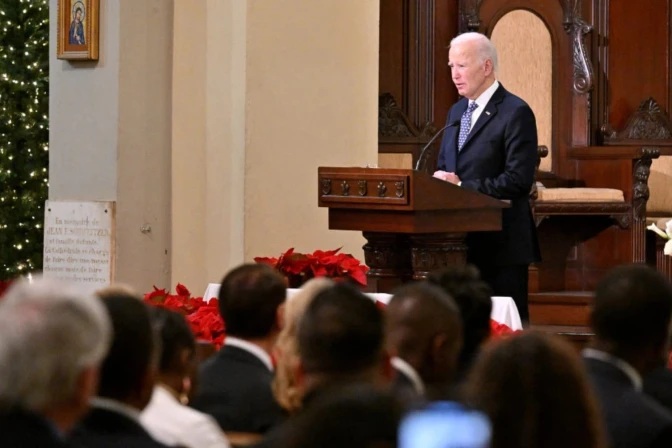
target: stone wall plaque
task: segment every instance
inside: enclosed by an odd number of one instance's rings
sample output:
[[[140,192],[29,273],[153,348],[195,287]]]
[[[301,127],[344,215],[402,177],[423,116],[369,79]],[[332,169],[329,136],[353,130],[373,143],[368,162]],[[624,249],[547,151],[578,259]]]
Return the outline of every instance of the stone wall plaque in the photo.
[[[107,286],[114,281],[114,262],[115,234],[114,230],[115,214],[114,202],[90,202],[46,201],[45,210],[44,239],[44,255],[43,270],[45,276],[58,278],[75,282],[94,290]]]

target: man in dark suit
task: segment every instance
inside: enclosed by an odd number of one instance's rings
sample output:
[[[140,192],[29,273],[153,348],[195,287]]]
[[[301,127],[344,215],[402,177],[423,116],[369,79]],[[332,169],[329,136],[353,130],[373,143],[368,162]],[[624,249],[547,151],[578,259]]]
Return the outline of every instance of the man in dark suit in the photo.
[[[338,395],[344,390],[354,385],[360,384],[384,390],[388,388],[393,374],[385,348],[384,316],[373,301],[356,288],[347,284],[337,284],[319,292],[309,304],[300,321],[297,336],[299,359],[297,383],[302,400],[302,407],[300,412],[269,433],[256,448],[291,446],[292,428],[297,418],[331,396]]]
[[[454,381],[459,385],[465,380],[472,366],[479,354],[482,346],[490,336],[491,331],[492,293],[491,288],[481,280],[478,270],[472,265],[452,266],[430,273],[427,281],[440,287],[453,298],[459,310],[462,323],[462,348],[459,355],[457,373]]]
[[[393,385],[394,389],[404,395],[411,391],[432,401],[447,399],[456,373],[459,353],[462,346],[462,326],[458,308],[451,297],[438,287],[424,282],[418,282],[404,285],[395,292],[386,309],[386,338],[388,353],[392,355],[391,362],[396,371],[396,376]]]
[[[142,426],[139,419],[140,413],[149,403],[154,387],[158,369],[158,351],[155,345],[158,338],[151,324],[149,310],[141,298],[123,290],[109,289],[99,293],[111,319],[114,337],[111,348],[102,365],[98,395],[91,403],[93,408],[73,432],[70,439],[72,446],[84,448],[94,447],[105,448],[164,448],[167,446],[154,440]]]
[[[220,313],[226,325],[227,336],[224,345],[217,354],[203,364],[199,377],[199,389],[191,404],[196,409],[213,416],[224,431],[261,434],[265,433],[284,419],[284,412],[274,398],[271,387],[274,368],[270,354],[280,332],[286,293],[285,279],[270,266],[263,264],[246,264],[234,269],[223,278],[218,296]]]
[[[584,350],[583,355],[590,379],[595,390],[612,448],[644,448],[672,446],[672,414],[667,410],[642,392],[642,377],[658,366],[668,346],[672,313],[672,286],[661,274],[644,265],[626,265],[614,269],[598,284],[590,315],[595,337],[591,347]]]
[[[100,364],[108,349],[111,336],[110,323],[104,308],[97,298],[78,289],[72,285],[64,284],[53,279],[37,279],[33,283],[17,282],[7,293],[0,308],[0,448],[55,448],[66,447],[66,438],[71,429],[88,410],[90,398],[96,393],[98,371]]]
[[[490,284],[495,295],[509,296],[514,299],[523,322],[529,322],[527,301],[529,264],[541,260],[535,227],[529,202],[529,194],[533,184],[537,155],[537,134],[535,117],[531,109],[523,100],[507,91],[496,79],[497,59],[496,49],[486,36],[478,33],[465,33],[452,40],[448,57],[453,80],[462,99],[451,108],[448,115],[449,126],[444,134],[436,171],[434,177],[490,196],[497,199],[510,201],[511,207],[503,210],[502,232],[474,232],[467,237],[468,261],[479,268],[483,280]]]

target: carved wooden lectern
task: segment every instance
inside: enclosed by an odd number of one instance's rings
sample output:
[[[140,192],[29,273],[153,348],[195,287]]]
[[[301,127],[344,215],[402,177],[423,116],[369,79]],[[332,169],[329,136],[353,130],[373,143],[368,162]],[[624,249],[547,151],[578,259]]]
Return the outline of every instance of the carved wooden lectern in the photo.
[[[365,262],[371,269],[368,273],[369,291],[388,292],[407,280],[425,278],[429,272],[445,266],[466,263],[466,236],[468,232],[502,230],[502,209],[509,207],[507,203],[473,191],[463,189],[457,186],[434,178],[425,172],[404,169],[350,168],[320,167],[318,171],[318,196],[319,206],[329,208],[329,229],[362,231],[368,243],[364,246]]]

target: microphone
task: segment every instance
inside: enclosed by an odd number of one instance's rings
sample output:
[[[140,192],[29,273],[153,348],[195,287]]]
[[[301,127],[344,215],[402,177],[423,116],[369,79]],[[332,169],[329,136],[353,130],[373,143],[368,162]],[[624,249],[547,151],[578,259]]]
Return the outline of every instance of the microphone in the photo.
[[[415,170],[420,170],[420,165],[424,158],[425,153],[432,144],[447,128],[459,125],[461,121],[460,119],[457,119],[452,122],[448,124],[438,131],[422,149],[417,162],[416,163]]]

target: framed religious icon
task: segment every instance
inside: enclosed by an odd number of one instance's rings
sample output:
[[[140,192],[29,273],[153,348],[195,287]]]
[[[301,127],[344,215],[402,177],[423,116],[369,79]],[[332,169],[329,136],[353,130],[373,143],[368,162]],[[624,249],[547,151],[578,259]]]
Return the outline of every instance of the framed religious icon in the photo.
[[[57,55],[58,59],[75,60],[98,60],[99,46],[99,0],[58,0],[58,41]]]

